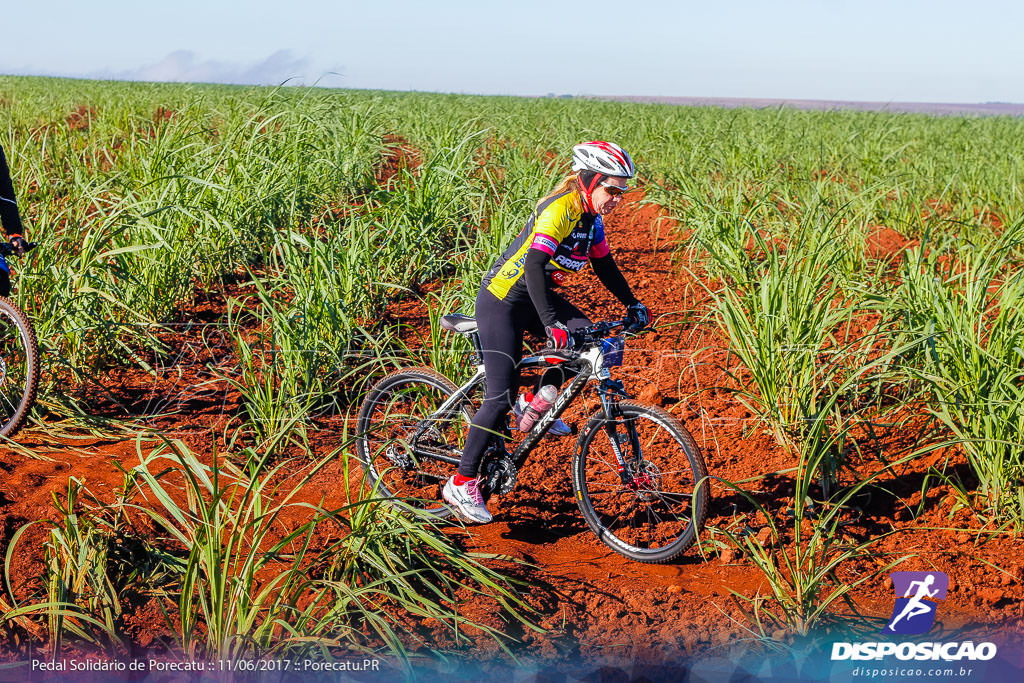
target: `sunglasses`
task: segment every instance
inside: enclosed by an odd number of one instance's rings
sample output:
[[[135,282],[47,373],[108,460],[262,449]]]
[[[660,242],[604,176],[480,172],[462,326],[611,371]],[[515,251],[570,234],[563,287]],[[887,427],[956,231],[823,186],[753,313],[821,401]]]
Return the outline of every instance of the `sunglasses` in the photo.
[[[623,187],[605,182],[601,182],[600,185],[605,188],[607,193],[612,196],[620,196],[631,189],[627,186]]]

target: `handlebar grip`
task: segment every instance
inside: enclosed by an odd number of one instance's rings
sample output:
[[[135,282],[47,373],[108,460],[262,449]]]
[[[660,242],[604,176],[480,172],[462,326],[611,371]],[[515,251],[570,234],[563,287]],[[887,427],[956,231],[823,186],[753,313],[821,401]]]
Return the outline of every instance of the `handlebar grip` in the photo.
[[[12,244],[8,241],[0,241],[0,255],[5,257],[18,255]],[[25,254],[33,250],[38,246],[38,242],[26,242]]]

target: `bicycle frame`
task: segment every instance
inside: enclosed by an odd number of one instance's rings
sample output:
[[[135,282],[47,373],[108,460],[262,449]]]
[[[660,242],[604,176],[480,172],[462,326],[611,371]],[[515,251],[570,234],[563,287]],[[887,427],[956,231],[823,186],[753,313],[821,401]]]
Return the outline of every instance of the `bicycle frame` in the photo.
[[[554,401],[551,409],[545,412],[510,456],[515,468],[520,468],[532,450],[572,402],[581,394],[588,382],[595,380],[600,383],[599,394],[606,419],[606,429],[609,433],[622,477],[626,481],[624,460],[617,439],[614,434],[614,406],[619,397],[628,397],[621,382],[611,380],[609,370],[603,367],[603,353],[599,344],[591,347],[574,358],[566,359],[554,352],[527,357],[520,361],[520,368],[547,368],[563,362],[569,370],[576,373],[568,385],[560,390]],[[478,333],[468,333],[475,349],[476,370],[473,376],[445,400],[434,413],[424,420],[411,439],[412,450],[419,457],[428,457],[457,465],[460,458],[433,453],[421,453],[415,446],[420,436],[438,420],[455,414],[476,388],[485,382],[485,374]],[[635,441],[637,437],[635,430],[629,430],[631,439]],[[499,440],[502,449],[504,440]]]
[[[486,434],[473,432],[472,441],[488,442],[475,471],[476,489],[484,501],[513,492],[531,452],[593,379],[601,407],[595,411],[590,402],[569,464],[573,495],[586,522],[598,539],[620,554],[642,562],[671,562],[695,542],[706,517],[708,492],[706,466],[694,440],[679,420],[662,408],[630,400],[622,382],[611,378],[611,368],[621,365],[627,337],[644,331],[632,329],[627,320],[597,322],[573,330],[574,348],[568,351],[543,350],[517,362],[517,369],[543,370],[557,367],[571,374],[550,405],[528,432],[518,434],[508,420],[502,420]],[[384,438],[371,441],[362,434],[356,444],[359,458],[371,482],[403,508],[441,518],[451,515],[470,516],[468,509],[451,493],[452,471],[466,456],[467,426],[487,381],[476,320],[458,312],[441,317],[442,329],[468,337],[476,352],[463,367],[473,376],[458,386],[429,368],[411,368],[390,373],[370,389],[359,413],[359,429],[364,435],[379,430]],[[491,393],[501,397],[480,409],[488,413],[507,413],[518,391],[504,392],[505,386],[490,386]],[[562,453],[571,445],[565,442],[555,450]]]

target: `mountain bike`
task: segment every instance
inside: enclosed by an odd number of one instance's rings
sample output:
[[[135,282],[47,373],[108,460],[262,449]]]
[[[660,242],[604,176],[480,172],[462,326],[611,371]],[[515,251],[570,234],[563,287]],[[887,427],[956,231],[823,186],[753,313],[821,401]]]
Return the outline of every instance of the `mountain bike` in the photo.
[[[492,438],[479,467],[480,489],[485,498],[512,492],[526,458],[564,411],[592,380],[601,404],[579,435],[571,465],[573,496],[591,531],[604,543],[623,556],[645,563],[664,563],[676,559],[694,543],[705,522],[710,493],[705,462],[697,444],[681,423],[665,410],[632,401],[622,381],[611,378],[610,368],[621,365],[628,328],[625,320],[598,323],[572,332],[577,345],[570,351],[545,350],[521,361],[521,368],[544,368],[559,364],[576,375],[560,390],[551,409],[542,415],[510,454],[506,445],[512,439],[507,423]],[[456,472],[477,400],[486,381],[476,320],[460,313],[442,317],[441,327],[469,338],[475,353],[476,373],[460,387],[428,366],[398,370],[382,378],[368,392],[357,417],[357,452],[371,485],[394,504],[420,514],[443,518],[455,513],[440,497],[444,482]],[[623,329],[619,335],[606,336],[618,327]]]
[[[0,436],[11,438],[23,427],[36,396],[39,373],[39,357],[36,335],[28,318],[14,302],[5,297],[0,297]],[[17,254],[10,242],[0,242],[0,256],[7,258]],[[36,247],[36,243],[28,243],[28,251]]]

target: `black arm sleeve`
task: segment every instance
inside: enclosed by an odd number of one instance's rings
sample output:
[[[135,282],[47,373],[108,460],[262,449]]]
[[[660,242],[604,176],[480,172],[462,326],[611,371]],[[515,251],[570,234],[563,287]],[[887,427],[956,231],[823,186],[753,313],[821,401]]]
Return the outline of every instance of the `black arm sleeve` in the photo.
[[[592,267],[599,280],[623,305],[628,306],[638,302],[628,284],[618,268],[610,253],[602,257],[590,259]]]
[[[22,226],[11,179],[3,148],[0,146],[0,220],[7,235],[22,234]]]
[[[545,274],[545,267],[552,256],[538,249],[528,249],[524,266],[527,289],[531,300],[544,326],[551,326],[558,322],[555,309],[550,300]]]

